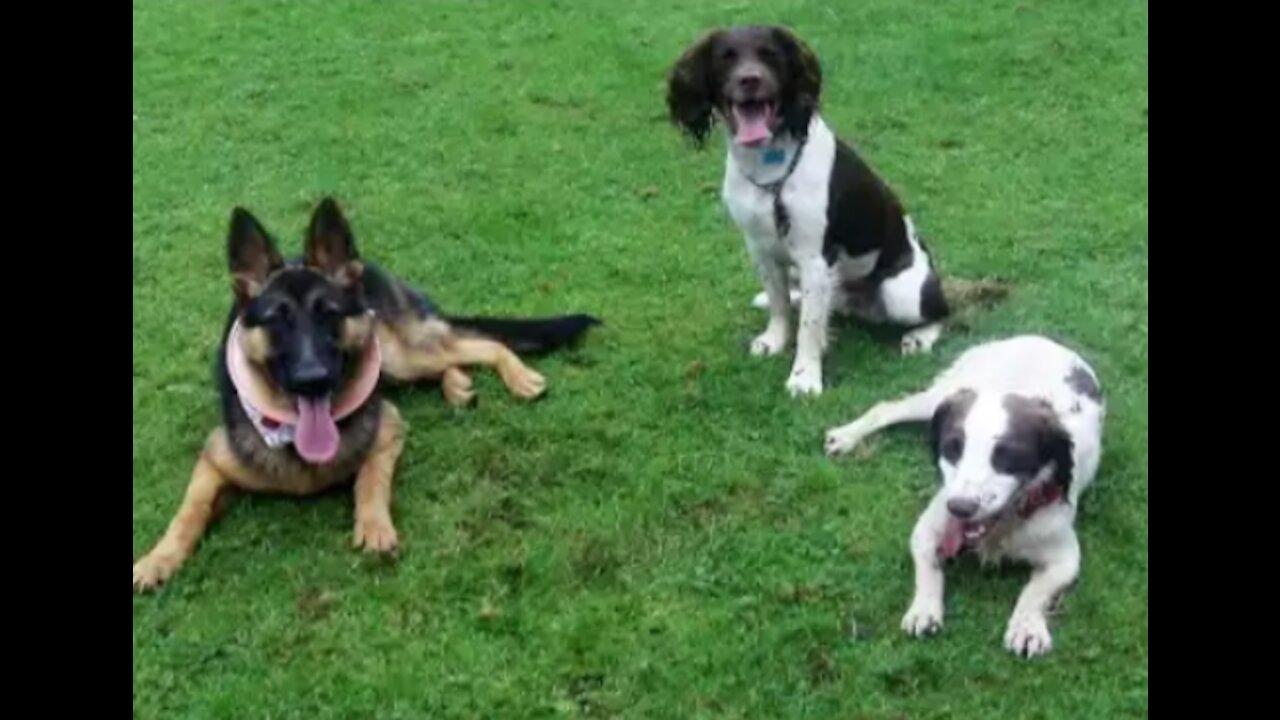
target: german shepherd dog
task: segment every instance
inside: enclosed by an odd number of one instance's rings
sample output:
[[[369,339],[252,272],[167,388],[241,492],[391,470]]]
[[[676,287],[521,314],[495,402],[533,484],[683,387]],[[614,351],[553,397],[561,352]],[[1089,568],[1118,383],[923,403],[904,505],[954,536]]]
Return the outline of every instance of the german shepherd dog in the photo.
[[[326,198],[313,213],[302,259],[286,262],[261,224],[247,210],[235,209],[231,218],[227,252],[235,297],[214,369],[221,398],[222,422],[206,442],[181,505],[161,541],[133,567],[134,590],[149,590],[168,580],[188,558],[231,490],[298,496],[312,495],[354,479],[355,509],[354,545],[372,553],[392,553],[399,543],[390,510],[393,471],[404,446],[406,426],[395,406],[380,397],[379,377],[405,382],[439,379],[445,398],[454,405],[467,404],[474,396],[466,366],[494,366],[511,392],[522,398],[534,398],[545,392],[545,379],[523,363],[513,350],[535,354],[573,343],[599,321],[583,314],[534,321],[446,317],[424,296],[391,274],[360,260],[350,228],[336,202]]]

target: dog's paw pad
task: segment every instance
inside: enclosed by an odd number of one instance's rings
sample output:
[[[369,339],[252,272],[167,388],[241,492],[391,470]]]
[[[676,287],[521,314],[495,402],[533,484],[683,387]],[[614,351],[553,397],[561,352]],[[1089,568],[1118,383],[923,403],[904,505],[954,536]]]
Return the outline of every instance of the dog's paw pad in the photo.
[[[785,350],[786,344],[785,338],[780,337],[776,334],[766,332],[753,340],[750,347],[750,352],[752,356],[759,357],[767,357],[776,356],[780,354]]]
[[[170,557],[152,554],[140,559],[133,567],[133,588],[135,592],[144,592],[155,589],[170,579],[179,567],[180,562]]]
[[[394,553],[398,548],[398,538],[396,530],[390,521],[385,519],[371,519],[358,520],[354,532],[353,545],[357,548],[373,554],[387,554]]]
[[[545,392],[547,385],[545,377],[533,370],[527,370],[517,382],[515,391],[518,396],[525,399],[533,399],[539,397]]]
[[[901,340],[901,351],[904,356],[927,354],[931,352],[942,335],[942,327],[939,323],[918,328],[906,333]]]
[[[905,615],[901,624],[902,630],[909,635],[918,638],[922,638],[934,636],[940,633],[943,627],[943,613],[941,607],[935,605],[927,606],[923,604],[915,604]]]
[[[818,396],[823,392],[823,386],[821,370],[810,366],[794,370],[786,385],[786,389],[792,397]]]
[[[1017,656],[1030,659],[1044,655],[1052,651],[1053,646],[1052,637],[1044,616],[1037,614],[1016,617],[1011,620],[1005,639],[1005,648]]]
[[[837,429],[828,432],[825,439],[824,449],[827,456],[834,457],[846,454],[856,449],[863,439],[859,434],[844,429]]]

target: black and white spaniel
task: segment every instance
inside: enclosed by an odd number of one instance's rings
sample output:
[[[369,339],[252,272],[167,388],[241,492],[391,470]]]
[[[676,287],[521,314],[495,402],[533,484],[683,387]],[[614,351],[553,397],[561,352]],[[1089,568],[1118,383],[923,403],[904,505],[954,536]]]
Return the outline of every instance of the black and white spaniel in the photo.
[[[787,387],[792,396],[819,394],[823,388],[822,358],[829,338],[829,314],[840,311],[868,321],[904,326],[903,352],[928,352],[939,337],[949,308],[927,250],[897,198],[850,146],[837,139],[818,113],[822,78],[819,63],[813,52],[787,29],[755,26],[713,31],[687,50],[670,73],[667,100],[672,120],[701,146],[719,120],[730,138],[723,197],[730,214],[741,229],[765,288],[755,304],[769,308],[768,328],[751,343],[751,353],[760,357],[781,354],[789,343],[791,304],[799,303],[797,351]]]
[[[915,565],[915,597],[903,620],[903,630],[917,637],[939,632],[944,618],[943,562],[969,549],[986,561],[1015,560],[1031,564],[1034,573],[1018,601],[1005,634],[1007,649],[1028,658],[1049,652],[1053,646],[1046,616],[1057,599],[1075,582],[1081,565],[1081,551],[1074,525],[1080,496],[1093,481],[1100,462],[1105,409],[1101,387],[1094,370],[1075,352],[1041,337],[1025,336],[978,346],[966,352],[926,390],[901,400],[878,404],[856,421],[828,432],[825,447],[829,456],[850,452],[876,431],[899,423],[932,421],[931,446],[943,485],[918,521],[910,542]]]

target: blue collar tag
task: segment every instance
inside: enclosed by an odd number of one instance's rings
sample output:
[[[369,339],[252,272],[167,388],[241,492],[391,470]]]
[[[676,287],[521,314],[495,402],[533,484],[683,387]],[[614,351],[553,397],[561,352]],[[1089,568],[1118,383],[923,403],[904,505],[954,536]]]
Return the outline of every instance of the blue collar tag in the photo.
[[[787,158],[787,152],[781,148],[770,147],[762,151],[761,156],[762,163],[767,166],[784,164]]]

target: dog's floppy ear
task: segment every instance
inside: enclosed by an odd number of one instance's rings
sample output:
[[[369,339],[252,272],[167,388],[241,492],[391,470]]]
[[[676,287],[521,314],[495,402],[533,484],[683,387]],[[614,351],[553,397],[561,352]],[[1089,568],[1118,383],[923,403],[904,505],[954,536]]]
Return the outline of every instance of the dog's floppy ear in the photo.
[[[1061,423],[1057,415],[1046,403],[1045,410],[1037,435],[1037,443],[1039,458],[1042,467],[1047,467],[1052,463],[1053,471],[1052,479],[1060,487],[1065,495],[1070,488],[1074,472],[1074,444],[1069,433]]]
[[[331,198],[325,198],[314,211],[310,224],[305,245],[304,257],[306,265],[328,276],[343,285],[351,286],[360,280],[363,268],[350,227],[337,202]]]
[[[712,51],[715,40],[722,34],[717,30],[708,33],[685,51],[670,72],[668,78],[667,103],[671,121],[701,147],[709,135],[714,122],[714,104],[717,91],[712,76]]]
[[[273,242],[257,219],[248,210],[238,207],[232,211],[227,242],[229,268],[233,281],[233,286],[238,302],[243,306],[260,293],[270,275],[283,266],[284,262]]]
[[[822,86],[822,74],[820,62],[811,48],[788,29],[776,26],[772,31],[787,60],[788,74],[781,87],[785,94],[781,108],[783,127],[794,137],[802,138],[806,136],[811,116],[819,109]]]
[[[1035,446],[1038,477],[1043,477],[1046,471],[1051,469],[1051,480],[1062,488],[1065,493],[1070,487],[1074,473],[1073,442],[1069,433],[1062,423],[1058,414],[1047,400],[1011,394],[1005,398],[1004,406],[1011,415],[1010,431],[1029,439]]]
[[[942,445],[945,438],[949,436],[955,425],[963,423],[977,396],[973,390],[966,389],[956,392],[937,407],[931,420],[929,437],[930,445],[936,464],[940,459],[942,454]]]

